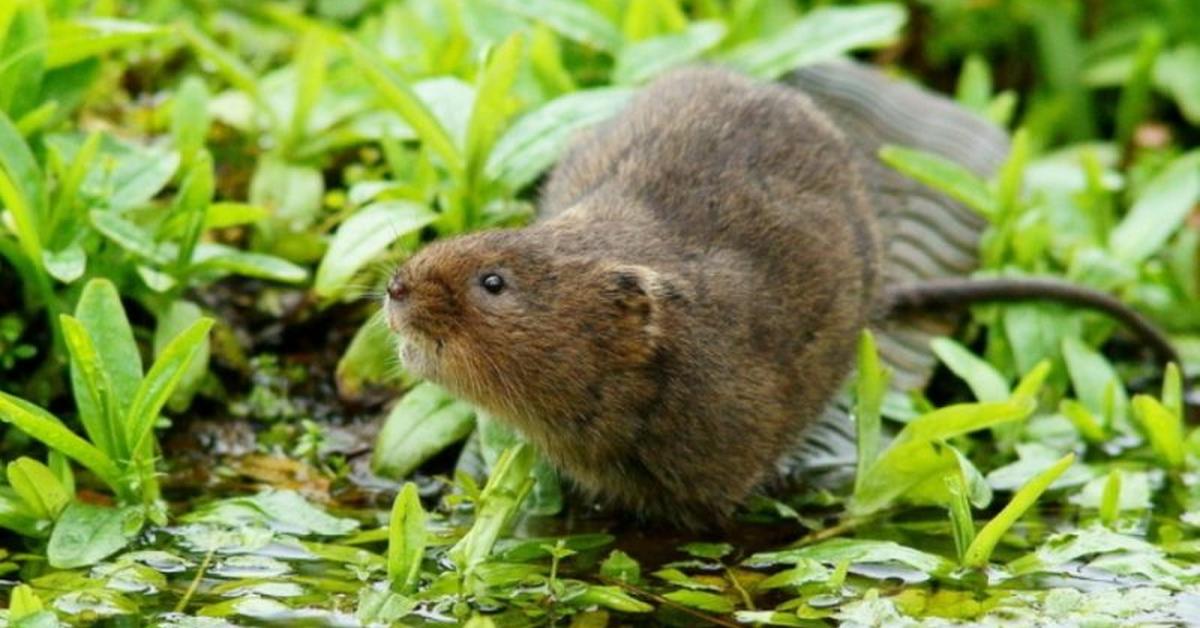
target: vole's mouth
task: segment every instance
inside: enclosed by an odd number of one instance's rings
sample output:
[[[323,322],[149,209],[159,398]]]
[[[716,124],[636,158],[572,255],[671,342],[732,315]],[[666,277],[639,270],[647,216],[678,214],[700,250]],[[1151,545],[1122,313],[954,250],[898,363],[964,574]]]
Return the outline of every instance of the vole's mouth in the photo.
[[[400,336],[400,356],[405,368],[411,373],[419,377],[427,379],[436,379],[441,353],[445,343],[440,339],[427,334],[409,324],[403,326],[397,331]]]

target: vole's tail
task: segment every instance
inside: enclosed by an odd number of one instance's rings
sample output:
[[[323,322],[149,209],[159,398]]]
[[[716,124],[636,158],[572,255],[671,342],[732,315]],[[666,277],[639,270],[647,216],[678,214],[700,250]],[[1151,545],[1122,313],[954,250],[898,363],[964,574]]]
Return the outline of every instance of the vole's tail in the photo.
[[[1168,338],[1154,323],[1115,297],[1097,290],[1054,278],[1030,277],[1011,278],[944,278],[928,280],[913,284],[889,286],[884,295],[888,314],[935,311],[948,307],[959,307],[982,302],[1045,300],[1060,302],[1104,312],[1125,325],[1150,347],[1161,361],[1181,364],[1179,356]]]
[[[877,156],[882,145],[896,144],[934,153],[966,167],[980,177],[989,178],[1008,155],[1008,136],[1000,129],[944,97],[850,61],[838,61],[798,69],[783,80],[804,92],[838,125],[858,154],[858,164],[881,224],[886,256],[882,262],[886,285],[912,284],[934,279],[966,277],[978,267],[978,244],[987,222],[962,204],[897,172],[882,163]],[[913,315],[881,321],[874,330],[881,355],[893,370],[892,387],[902,391],[924,386],[937,363],[929,345],[931,338],[953,332],[952,322],[945,317]],[[792,470],[809,477],[853,463],[855,454],[852,422],[847,419],[844,400],[830,409],[827,417],[808,431],[795,459],[802,468]]]

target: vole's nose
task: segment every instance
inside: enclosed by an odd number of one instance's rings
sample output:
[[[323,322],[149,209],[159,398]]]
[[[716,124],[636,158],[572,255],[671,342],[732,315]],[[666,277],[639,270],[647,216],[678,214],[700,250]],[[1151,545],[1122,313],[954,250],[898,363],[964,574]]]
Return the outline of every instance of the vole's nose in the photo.
[[[389,298],[394,301],[401,301],[405,299],[409,292],[409,287],[398,274],[394,274],[387,285],[387,293]]]

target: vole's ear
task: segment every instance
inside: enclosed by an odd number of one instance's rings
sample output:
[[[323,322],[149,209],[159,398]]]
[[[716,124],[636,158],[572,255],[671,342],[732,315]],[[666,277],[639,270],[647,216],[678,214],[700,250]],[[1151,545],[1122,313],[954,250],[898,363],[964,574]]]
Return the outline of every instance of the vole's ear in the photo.
[[[648,267],[637,265],[615,265],[605,270],[605,299],[617,308],[623,321],[627,326],[627,331],[639,330],[644,338],[656,339],[661,333],[660,322],[662,304],[661,300],[668,286],[664,278],[658,273]]]

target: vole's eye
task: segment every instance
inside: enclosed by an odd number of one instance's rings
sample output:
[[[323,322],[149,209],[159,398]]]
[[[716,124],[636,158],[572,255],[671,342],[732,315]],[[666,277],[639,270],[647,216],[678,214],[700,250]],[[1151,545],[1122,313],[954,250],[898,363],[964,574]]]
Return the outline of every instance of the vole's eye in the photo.
[[[486,273],[480,279],[480,284],[485,290],[491,294],[499,294],[505,287],[505,281],[499,274],[493,273]]]

